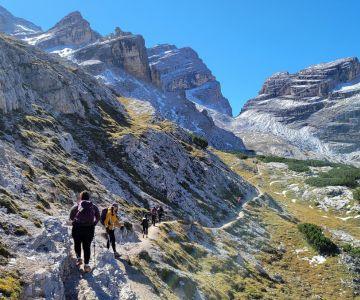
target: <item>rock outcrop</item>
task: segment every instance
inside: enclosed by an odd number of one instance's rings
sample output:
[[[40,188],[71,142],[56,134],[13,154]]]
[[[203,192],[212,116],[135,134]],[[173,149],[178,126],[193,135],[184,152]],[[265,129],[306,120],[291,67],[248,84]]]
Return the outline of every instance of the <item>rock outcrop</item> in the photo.
[[[29,21],[14,16],[2,6],[0,6],[0,32],[3,32],[7,34],[17,36],[15,37],[21,38],[25,36],[39,33],[43,30],[38,26]]]
[[[192,49],[188,47],[178,49],[176,46],[166,44],[153,47],[148,49],[148,53],[151,71],[152,79],[154,83],[165,91],[172,92],[181,92],[185,94],[188,100],[195,102],[209,108],[231,116],[232,112],[231,107],[227,99],[222,95],[220,85],[211,72],[199,57],[197,53]]]
[[[79,12],[75,11],[66,16],[61,20],[53,27],[47,31],[42,33],[38,35],[32,36],[25,38],[28,43],[36,46],[46,50],[52,51],[61,49],[65,48],[76,49],[82,46],[84,46],[99,40],[101,36],[98,33],[91,29],[89,22],[85,20]]]
[[[150,81],[150,70],[145,46],[145,42],[142,36],[138,35],[126,34],[128,35],[122,35],[111,37],[100,42],[82,48],[72,54],[73,59],[85,65],[89,65],[93,62],[99,61],[104,64],[104,69],[119,68],[123,69],[128,73],[142,80]]]
[[[285,145],[282,152],[275,153],[288,156],[325,158],[359,163],[360,149],[360,64],[357,58],[345,58],[332,62],[315,65],[300,71],[296,74],[278,73],[270,77],[264,84],[257,97],[248,101],[240,114],[232,125],[235,132],[249,140],[257,141],[258,146],[253,142],[251,146],[255,149],[266,153],[275,140]],[[274,147],[270,152],[277,151],[282,147]],[[258,147],[266,143],[268,147]]]
[[[94,105],[95,101],[100,100],[111,103],[116,106],[120,107],[116,99],[107,88],[101,85],[91,76],[84,72],[75,65],[63,64],[58,59],[35,48],[30,48],[24,43],[4,35],[0,34],[0,45],[1,49],[0,56],[0,110],[4,113],[8,113],[15,110],[28,111],[32,110],[34,104],[39,105],[52,112],[71,114],[77,114],[83,117],[86,110],[91,109]]]

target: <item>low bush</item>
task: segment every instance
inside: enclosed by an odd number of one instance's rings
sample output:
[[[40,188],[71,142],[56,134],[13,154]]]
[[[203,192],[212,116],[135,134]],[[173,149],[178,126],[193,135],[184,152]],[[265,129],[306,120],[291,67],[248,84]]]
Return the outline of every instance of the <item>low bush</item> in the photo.
[[[19,208],[18,206],[12,199],[8,194],[4,193],[3,194],[1,188],[0,191],[0,207],[5,207],[9,213],[17,214],[19,212]]]
[[[360,203],[360,188],[356,188],[353,192],[353,199],[359,201]]]
[[[27,229],[22,226],[16,226],[14,230],[14,234],[17,236],[21,236],[29,234],[28,233]]]
[[[336,244],[335,244],[328,238],[323,234],[321,227],[318,226],[314,224],[306,223],[302,223],[298,225],[298,229],[305,237],[305,238],[310,245],[317,251],[321,254],[326,255],[334,255],[339,253],[339,250]]]
[[[304,182],[312,186],[320,187],[331,186],[346,186],[352,188],[358,187],[358,182],[356,181],[360,179],[360,169],[352,166],[344,165],[338,165],[327,172],[319,173],[317,177],[307,178]]]
[[[9,251],[5,245],[0,242],[0,256],[5,257],[3,258],[8,258],[12,257],[12,255]]]
[[[358,258],[360,258],[360,247],[355,247],[350,244],[345,244],[342,248],[342,250],[351,256]]]
[[[309,166],[310,167],[319,167],[330,166],[334,166],[334,164],[326,161],[316,160],[301,160],[289,158],[280,157],[276,156],[266,156],[260,155],[256,157],[261,161],[266,162],[264,163],[276,162],[283,163],[287,164],[290,170],[297,172],[309,172],[310,170]]]
[[[208,146],[208,141],[203,137],[196,135],[192,133],[193,134],[190,134],[192,142],[197,146],[203,149],[206,149]]]
[[[22,285],[18,274],[6,272],[7,273],[0,273],[0,299],[9,299],[11,300],[20,299],[20,295],[22,290]]]

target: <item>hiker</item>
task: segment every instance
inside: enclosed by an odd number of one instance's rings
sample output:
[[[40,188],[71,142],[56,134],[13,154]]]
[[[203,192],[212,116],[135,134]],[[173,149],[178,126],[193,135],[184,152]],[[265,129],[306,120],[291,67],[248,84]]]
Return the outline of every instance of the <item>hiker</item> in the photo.
[[[151,210],[151,215],[152,225],[154,226],[156,225],[156,221],[157,211],[156,207],[153,207]]]
[[[115,203],[110,207],[111,208],[105,209],[106,213],[103,223],[106,229],[107,237],[107,249],[110,249],[110,244],[111,244],[114,254],[115,258],[119,258],[121,256],[120,255],[116,250],[115,227],[121,228],[121,224],[117,214],[118,210],[118,205],[119,204]],[[102,219],[103,217],[103,211],[102,213]]]
[[[144,214],[141,224],[142,226],[142,230],[143,238],[146,237],[148,237],[148,230],[149,224],[148,215],[146,214]]]
[[[91,267],[89,266],[89,262],[91,255],[91,244],[94,237],[95,231],[95,227],[99,220],[100,216],[99,210],[97,206],[93,204],[90,198],[90,193],[86,191],[80,192],[79,200],[78,204],[74,205],[71,209],[70,214],[70,219],[72,222],[72,235],[74,242],[74,249],[77,257],[76,261],[76,265],[78,266],[82,265],[83,261],[81,257],[81,249],[83,249],[84,257],[84,272],[91,272]]]
[[[158,218],[158,222],[161,223],[164,212],[163,208],[161,207],[163,206],[158,206],[157,211]]]

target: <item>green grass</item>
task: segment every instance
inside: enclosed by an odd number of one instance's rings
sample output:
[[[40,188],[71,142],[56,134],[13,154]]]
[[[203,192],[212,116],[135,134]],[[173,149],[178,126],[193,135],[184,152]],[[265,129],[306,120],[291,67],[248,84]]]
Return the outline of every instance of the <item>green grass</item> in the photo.
[[[356,200],[360,202],[360,188],[356,188],[353,192],[353,196],[354,200]]]
[[[358,258],[360,258],[360,247],[355,247],[350,244],[345,244],[342,248],[342,250],[351,256]]]
[[[298,229],[305,237],[305,238],[310,245],[317,251],[321,254],[328,255],[333,255],[338,254],[339,250],[337,246],[328,238],[323,234],[321,227],[318,226],[314,224],[308,223],[302,223],[298,225]]]
[[[297,172],[305,172],[310,171],[310,167],[318,167],[331,166],[335,166],[335,164],[327,161],[308,159],[310,160],[301,160],[289,158],[280,157],[276,156],[268,156],[258,155],[257,158],[261,161],[266,163],[275,162],[284,163],[288,165],[289,169],[293,168],[294,170],[295,171],[300,170]]]
[[[306,179],[304,182],[312,186],[318,187],[333,186],[346,186],[351,188],[355,188],[359,185],[356,181],[360,179],[360,169],[352,166],[344,165],[338,165],[327,172],[322,172],[317,175],[319,176]]]
[[[22,286],[19,275],[16,273],[11,273],[7,272],[5,273],[0,273],[0,300],[10,299],[11,300],[15,300],[20,299],[20,295],[22,290]]]

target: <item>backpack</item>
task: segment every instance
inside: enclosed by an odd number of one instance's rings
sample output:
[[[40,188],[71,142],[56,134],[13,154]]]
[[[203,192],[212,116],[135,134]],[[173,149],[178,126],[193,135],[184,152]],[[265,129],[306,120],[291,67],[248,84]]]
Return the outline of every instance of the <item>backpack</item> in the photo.
[[[94,225],[95,221],[95,209],[93,204],[91,201],[87,201],[83,200],[78,205],[77,211],[76,215],[74,219],[74,223],[79,225],[88,226]]]
[[[107,214],[108,210],[109,209],[105,208],[101,211],[100,219],[100,223],[103,225],[105,225],[105,221]]]

